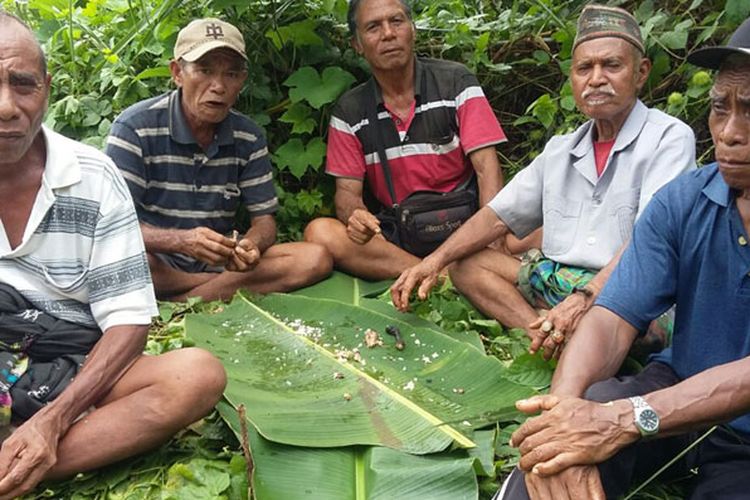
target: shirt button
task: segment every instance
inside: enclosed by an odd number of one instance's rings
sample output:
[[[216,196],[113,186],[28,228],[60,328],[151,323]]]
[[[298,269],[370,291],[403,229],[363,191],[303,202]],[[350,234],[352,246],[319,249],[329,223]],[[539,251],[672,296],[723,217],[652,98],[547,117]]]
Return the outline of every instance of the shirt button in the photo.
[[[396,125],[399,125],[399,127],[402,123],[400,119],[396,119],[395,121]]]
[[[748,243],[747,239],[742,235],[740,235],[738,239],[738,243],[742,246],[746,246]]]
[[[591,236],[586,239],[586,243],[590,245],[594,245],[596,242],[596,238],[593,236]]]

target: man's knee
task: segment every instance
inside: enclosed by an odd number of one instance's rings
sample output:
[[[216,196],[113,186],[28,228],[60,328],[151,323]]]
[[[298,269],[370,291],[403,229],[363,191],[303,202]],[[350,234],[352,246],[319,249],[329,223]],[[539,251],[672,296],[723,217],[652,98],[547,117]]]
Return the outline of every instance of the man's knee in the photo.
[[[317,218],[310,222],[306,227],[304,231],[304,241],[321,245],[328,249],[331,253],[335,253],[336,248],[340,245],[342,238],[346,238],[345,226],[339,221],[333,218]]]
[[[473,255],[457,261],[448,269],[450,278],[453,284],[460,290],[463,288],[470,287],[470,284],[479,269],[475,256]]]
[[[584,394],[584,398],[591,401],[604,402],[645,394],[671,386],[679,382],[679,379],[673,370],[668,365],[658,362],[653,362],[646,365],[642,371],[635,375],[618,378],[614,377],[592,384]]]
[[[323,279],[330,275],[333,269],[333,257],[327,248],[321,244],[311,243],[305,243],[304,252],[300,252],[304,255],[304,263],[302,273],[306,282],[315,282]]]
[[[226,373],[222,364],[214,355],[207,351],[199,348],[185,348],[180,350],[168,353],[171,357],[168,373],[174,375],[155,382],[163,388],[159,392],[162,408],[175,413],[178,420],[182,414],[185,420],[184,425],[188,424],[208,414],[220,400],[227,382]]]
[[[273,266],[280,284],[280,290],[294,290],[317,282],[329,276],[333,269],[333,257],[326,247],[320,244],[307,242],[283,243],[272,247],[273,252],[269,251],[268,258],[273,259],[275,263]],[[249,279],[254,279],[252,275],[248,275]]]

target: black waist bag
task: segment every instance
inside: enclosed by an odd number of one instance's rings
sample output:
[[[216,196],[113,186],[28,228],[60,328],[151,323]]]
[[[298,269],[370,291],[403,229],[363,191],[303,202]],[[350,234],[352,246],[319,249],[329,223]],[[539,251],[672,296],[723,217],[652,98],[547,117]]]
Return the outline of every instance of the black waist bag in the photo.
[[[373,98],[368,108],[368,117],[373,133],[373,139],[392,203],[378,218],[389,222],[388,226],[395,225],[393,232],[398,245],[406,251],[421,258],[431,253],[478,210],[478,193],[477,180],[475,175],[462,187],[450,192],[419,191],[411,194],[399,204],[396,197],[389,164],[385,149],[376,106],[377,99]]]
[[[476,192],[472,188],[444,193],[422,191],[414,193],[405,199],[396,209],[397,223],[401,247],[408,252],[419,257],[424,257],[432,252],[477,211],[478,207]]]

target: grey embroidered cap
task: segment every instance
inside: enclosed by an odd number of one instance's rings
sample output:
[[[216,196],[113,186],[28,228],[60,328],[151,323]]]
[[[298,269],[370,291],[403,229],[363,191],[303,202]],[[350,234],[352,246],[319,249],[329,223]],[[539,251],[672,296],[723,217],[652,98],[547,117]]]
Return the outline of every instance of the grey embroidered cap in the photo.
[[[640,28],[635,18],[628,12],[621,8],[594,4],[586,5],[578,19],[576,36],[573,46],[573,51],[580,44],[589,40],[605,37],[617,37],[625,40],[636,46],[643,54],[645,51]]]
[[[192,21],[179,32],[174,49],[174,56],[176,60],[183,59],[189,62],[193,62],[212,50],[219,48],[227,48],[233,50],[246,59],[245,44],[242,34],[235,26],[215,18],[205,18]]]

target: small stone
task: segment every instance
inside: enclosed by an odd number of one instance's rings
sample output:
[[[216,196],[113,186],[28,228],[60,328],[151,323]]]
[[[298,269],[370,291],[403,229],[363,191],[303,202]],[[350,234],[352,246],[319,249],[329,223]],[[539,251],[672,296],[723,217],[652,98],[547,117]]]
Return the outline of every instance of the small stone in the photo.
[[[344,378],[344,377],[343,373],[338,372],[334,372],[333,377],[334,380],[339,380]]]
[[[349,393],[345,393],[344,392],[343,397],[346,401],[350,401],[352,399],[352,395]]]

